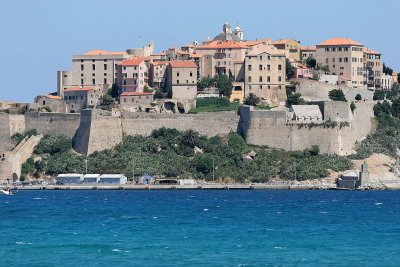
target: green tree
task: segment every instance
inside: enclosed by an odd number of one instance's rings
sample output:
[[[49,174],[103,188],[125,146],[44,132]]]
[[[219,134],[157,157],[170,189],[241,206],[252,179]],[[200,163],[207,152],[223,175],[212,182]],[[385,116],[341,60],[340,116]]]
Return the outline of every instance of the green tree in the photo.
[[[156,89],[154,96],[154,99],[160,99],[164,98],[164,96],[161,90],[160,89]]]
[[[296,72],[296,68],[292,66],[289,60],[290,59],[286,59],[286,77],[287,79],[291,79],[291,78],[295,77]]]
[[[219,91],[219,95],[222,96],[229,98],[232,93],[233,86],[232,85],[232,78],[230,78],[226,75],[217,75],[215,78],[215,84]]]
[[[399,83],[400,85],[400,73],[398,73],[397,76],[397,83]]]
[[[208,155],[198,155],[197,157],[196,155],[195,161],[196,171],[205,175],[209,174],[212,170],[213,166],[213,162],[212,158]]]
[[[318,145],[312,145],[310,149],[309,148],[309,152],[311,156],[315,156],[319,155],[320,151],[320,149]]]
[[[108,93],[112,98],[117,98],[119,95],[119,88],[117,84],[115,83],[113,83],[111,88]]]
[[[299,93],[294,93],[290,94],[287,98],[287,103],[289,106],[294,105],[302,105],[306,104],[306,102],[302,97],[301,99],[301,94]]]
[[[373,108],[375,116],[381,116],[383,114],[390,115],[392,112],[392,108],[390,104],[387,100],[382,101],[384,102],[378,102]]]
[[[105,94],[101,97],[102,101],[103,106],[104,105],[108,105],[112,104],[114,100],[112,96],[109,94]]]
[[[390,69],[392,68],[386,66],[384,62],[383,64],[383,73],[387,75],[392,75],[393,73],[393,69]]]
[[[362,100],[362,96],[359,94],[358,93],[355,97],[355,100],[360,101],[358,100]]]
[[[143,89],[143,92],[148,93],[152,93],[153,91],[149,86],[145,85]]]
[[[21,169],[21,173],[24,174],[28,174],[33,171],[34,171],[35,167],[35,163],[33,158],[31,157],[29,158],[28,158],[26,162],[22,164]]]
[[[200,91],[206,88],[212,87],[215,86],[215,79],[214,79],[210,77],[203,77],[197,84],[198,91],[199,89]]]
[[[376,90],[374,91],[373,100],[383,100],[385,99],[385,95],[384,91],[380,90]]]
[[[316,64],[316,59],[312,57],[308,57],[306,60],[306,66],[309,68],[315,68]]]
[[[346,98],[342,90],[338,89],[334,89],[330,91],[329,92],[329,98],[334,101],[342,101],[347,102]]]
[[[398,117],[400,117],[400,99],[395,99],[397,100],[392,101],[392,106],[391,111],[393,116]]]
[[[259,104],[260,102],[260,98],[255,95],[256,94],[250,93],[245,97],[245,98],[243,102],[246,105],[255,106]]]

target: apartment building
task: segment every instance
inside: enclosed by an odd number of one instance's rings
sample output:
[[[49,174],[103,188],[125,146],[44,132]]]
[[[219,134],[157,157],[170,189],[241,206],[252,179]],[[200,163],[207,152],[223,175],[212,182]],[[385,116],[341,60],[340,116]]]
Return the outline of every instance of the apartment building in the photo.
[[[317,64],[321,66],[326,66],[330,69],[324,74],[338,75],[338,80],[339,84],[354,87],[364,87],[364,77],[363,72],[364,64],[363,45],[349,38],[333,38],[316,45],[316,56]]]
[[[369,89],[381,89],[382,87],[382,80],[381,76],[383,75],[383,66],[381,57],[382,57],[381,53],[378,52],[365,47],[363,48],[364,68],[364,78],[365,82],[364,83],[368,88]]]
[[[119,87],[121,92],[143,92],[144,87],[148,86],[149,80],[149,69],[144,59],[145,58],[132,58],[134,59],[129,59],[121,61],[116,67],[117,69],[117,83]]]
[[[202,56],[202,62],[200,70],[200,77],[212,77],[223,74],[228,75],[232,75],[238,72],[235,68],[235,63],[239,62],[242,63],[249,48],[248,46],[241,42],[231,40],[229,41],[212,41],[203,45],[199,45],[196,49],[196,55]]]
[[[301,60],[306,60],[308,58],[316,58],[316,47],[314,46],[301,46],[300,49]]]
[[[148,93],[142,92],[123,92],[120,96],[120,104],[122,108],[127,109],[134,107],[144,106],[148,106],[153,102],[154,94],[155,93],[149,92]]]
[[[169,93],[172,98],[176,99],[195,100],[197,95],[197,83],[198,79],[197,74],[197,66],[195,62],[187,60],[188,61],[170,61],[167,67],[167,88]]]
[[[102,96],[106,93],[108,89],[108,85],[97,85],[95,86],[89,86],[69,87],[64,90],[64,94],[63,98],[66,104],[66,112],[79,113],[81,109],[90,108],[96,106],[100,101]]]
[[[72,58],[72,71],[58,71],[57,76],[57,91],[59,96],[63,97],[63,92],[65,88],[73,86],[83,86],[106,85],[111,86],[116,80],[116,64],[129,57],[129,55],[125,52],[111,52],[103,50],[93,50],[82,55],[74,55]]]
[[[300,42],[296,40],[292,39],[281,39],[271,42],[271,44],[283,53],[284,53],[287,58],[292,59],[299,61],[300,59]]]
[[[245,58],[244,64],[245,78],[245,95],[252,93],[263,99],[268,99],[277,102],[281,102],[286,94],[285,81],[286,83],[286,58],[284,52],[269,46],[260,46],[249,51]],[[270,99],[272,98],[279,98],[277,99]]]
[[[166,61],[155,61],[157,62],[153,62],[150,64],[149,81],[150,86],[154,88],[163,88],[165,84],[165,79],[167,63]]]

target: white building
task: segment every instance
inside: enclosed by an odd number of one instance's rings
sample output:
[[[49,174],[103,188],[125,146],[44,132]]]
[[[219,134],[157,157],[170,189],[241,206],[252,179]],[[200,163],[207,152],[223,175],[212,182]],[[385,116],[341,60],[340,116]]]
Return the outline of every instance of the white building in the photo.
[[[126,184],[127,182],[127,177],[122,174],[104,174],[99,177],[99,183],[106,184]]]
[[[88,174],[84,175],[83,179],[83,183],[86,184],[95,184],[99,182],[100,174]]]
[[[57,180],[59,183],[66,184],[78,184],[82,182],[83,180],[83,174],[77,174],[73,173],[75,174],[60,174],[57,176]]]

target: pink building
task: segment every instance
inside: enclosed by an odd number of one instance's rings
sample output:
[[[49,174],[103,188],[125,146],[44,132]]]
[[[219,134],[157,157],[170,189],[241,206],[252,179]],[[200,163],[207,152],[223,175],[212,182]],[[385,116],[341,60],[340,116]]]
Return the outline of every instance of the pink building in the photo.
[[[144,87],[148,86],[149,78],[149,69],[146,63],[144,58],[135,58],[121,61],[121,63],[117,64],[117,83],[122,93],[123,92],[143,92]]]
[[[309,78],[309,79],[313,78],[313,74],[312,70],[305,66],[306,65],[301,64],[297,64],[296,71],[296,78]]]

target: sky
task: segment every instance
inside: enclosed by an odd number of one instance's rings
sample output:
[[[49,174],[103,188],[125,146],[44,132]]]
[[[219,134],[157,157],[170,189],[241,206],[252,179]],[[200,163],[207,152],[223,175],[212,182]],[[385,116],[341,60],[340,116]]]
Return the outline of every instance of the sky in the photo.
[[[300,41],[302,45],[313,45],[334,37],[352,38],[368,47],[381,52],[385,63],[396,71],[400,71],[400,44],[399,23],[400,0],[340,0],[330,1],[316,0],[296,1],[292,0],[276,1],[225,1],[205,0],[197,1],[163,0],[157,1],[111,0],[0,0],[0,100],[31,102],[36,95],[43,94],[56,91],[56,70],[71,70],[72,55],[81,54],[94,49],[102,49],[110,51],[119,51],[142,46],[149,41],[155,41],[155,53],[170,47],[188,44],[194,41],[200,42],[221,32],[223,25],[227,19],[234,28],[237,22],[244,32],[246,39],[261,39],[267,37],[274,39],[292,38]]]

